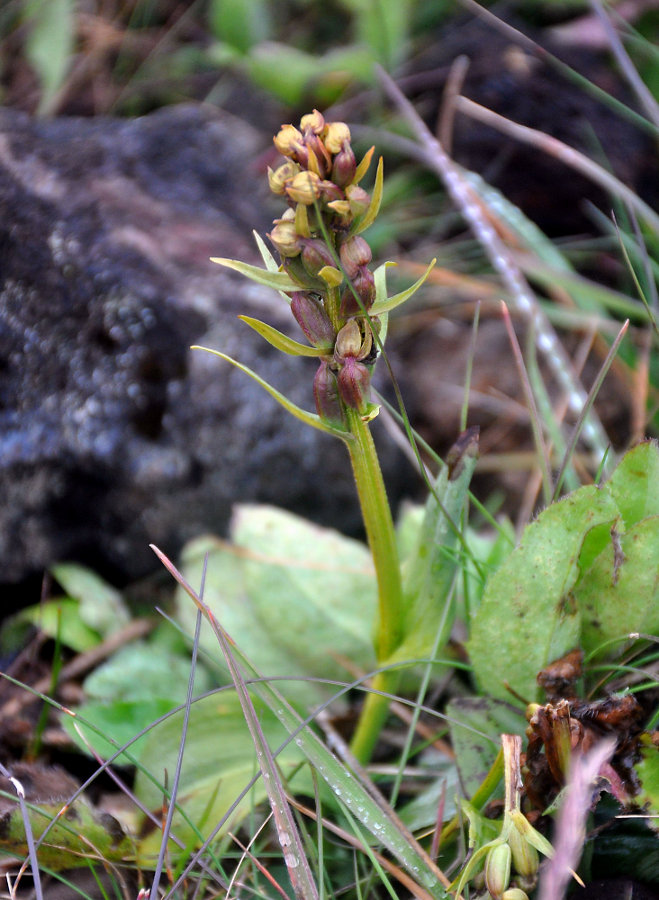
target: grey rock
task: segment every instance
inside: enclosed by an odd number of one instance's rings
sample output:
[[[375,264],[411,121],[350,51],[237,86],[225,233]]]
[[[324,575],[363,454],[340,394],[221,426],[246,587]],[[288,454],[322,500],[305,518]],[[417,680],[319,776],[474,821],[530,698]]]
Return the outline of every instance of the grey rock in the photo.
[[[0,581],[13,583],[62,559],[80,559],[121,580],[135,578],[154,568],[149,542],[174,555],[186,539],[204,530],[223,532],[235,500],[276,503],[353,532],[359,521],[347,455],[339,442],[295,422],[243,374],[209,354],[188,349],[193,342],[218,348],[251,366],[299,404],[312,407],[313,362],[281,357],[236,318],[240,312],[261,317],[282,328],[296,328],[275,294],[207,261],[211,255],[254,259],[251,228],[266,229],[273,215],[260,185],[265,179],[253,162],[268,144],[255,131],[224,113],[189,106],[166,109],[138,120],[72,119],[37,121],[6,109],[0,115]],[[384,462],[396,493],[397,457],[390,448]]]

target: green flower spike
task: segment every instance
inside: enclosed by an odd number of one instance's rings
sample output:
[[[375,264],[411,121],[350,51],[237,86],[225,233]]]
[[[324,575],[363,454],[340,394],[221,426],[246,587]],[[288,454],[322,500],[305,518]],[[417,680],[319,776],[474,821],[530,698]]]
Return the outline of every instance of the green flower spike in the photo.
[[[370,385],[377,351],[383,348],[389,310],[408,299],[425,282],[435,261],[412,287],[388,300],[384,265],[371,272],[372,249],[361,235],[376,219],[383,194],[383,163],[378,163],[372,197],[359,183],[369,170],[374,147],[357,163],[346,123],[327,123],[319,110],[303,116],[298,126],[284,124],[274,139],[275,147],[287,159],[267,175],[271,191],[288,204],[268,236],[279,257],[279,265],[258,235],[257,241],[266,269],[227,259],[212,260],[278,291],[285,298],[309,345],[293,340],[267,324],[246,316],[240,318],[272,345],[288,355],[319,357],[319,366],[312,384],[316,413],[300,409],[251,370],[217,351],[212,351],[252,377],[289,412],[307,424],[341,438],[348,449],[375,568],[379,598],[379,617],[374,640],[380,664],[390,661],[405,637],[405,602],[392,518],[369,424],[379,410],[370,400]],[[375,677],[373,688],[380,693],[369,693],[352,743],[352,751],[362,763],[369,759],[389,707],[383,694],[395,690],[397,676],[389,669]]]

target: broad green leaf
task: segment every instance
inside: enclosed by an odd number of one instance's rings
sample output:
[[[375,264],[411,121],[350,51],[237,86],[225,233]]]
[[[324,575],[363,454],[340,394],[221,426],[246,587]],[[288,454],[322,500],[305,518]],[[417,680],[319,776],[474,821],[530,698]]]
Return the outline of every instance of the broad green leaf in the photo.
[[[649,734],[641,739],[641,760],[636,764],[635,769],[641,783],[641,794],[636,799],[640,807],[648,804],[650,813],[655,816],[659,816],[659,747],[651,741]],[[655,830],[659,830],[659,819],[655,819],[654,824]]]
[[[239,318],[259,334],[274,347],[287,354],[296,356],[319,357],[331,352],[331,348],[318,348],[303,344],[291,338],[269,325],[261,321],[242,314]]]
[[[267,0],[211,0],[208,11],[208,22],[214,36],[219,40],[227,43],[240,52],[245,53],[254,45],[266,39],[269,35],[271,29],[270,16],[270,7]]]
[[[27,58],[35,68],[41,82],[42,94],[39,105],[39,113],[47,113],[64,82],[73,56],[75,33],[75,0],[29,0],[25,7],[29,22],[29,28],[24,46]]]
[[[235,510],[231,534],[236,545],[245,551],[245,574],[247,590],[255,612],[273,639],[304,672],[324,677],[345,677],[347,673],[336,661],[335,655],[343,655],[367,670],[375,664],[372,646],[372,633],[376,612],[376,587],[370,554],[364,544],[344,536],[334,530],[320,527],[302,518],[272,507],[240,505]]]
[[[655,441],[645,441],[628,451],[624,456],[610,478],[609,485],[613,496],[620,510],[626,529],[646,517],[659,515],[659,444]]]
[[[51,567],[50,572],[69,596],[79,601],[79,615],[84,623],[105,638],[129,622],[130,616],[119,591],[108,584],[91,570],[74,563],[61,563]]]
[[[17,623],[22,622],[29,622],[42,630],[45,634],[54,639],[58,637],[63,645],[77,652],[84,652],[100,644],[102,639],[98,632],[84,623],[80,615],[80,605],[78,601],[70,598],[61,598],[22,610],[11,622]]]
[[[509,699],[506,683],[528,702],[538,697],[537,673],[548,664],[580,644],[581,617],[572,593],[579,571],[578,562],[584,539],[590,530],[599,525],[613,523],[620,514],[607,485],[600,489],[593,486],[584,487],[544,510],[535,522],[525,529],[521,543],[488,581],[480,607],[473,621],[468,649],[477,683],[484,692],[502,699]]]
[[[210,261],[234,270],[253,281],[279,291],[298,291],[300,286],[290,279],[290,277],[284,272],[264,270],[257,266],[255,266],[236,260],[224,258],[211,258]]]
[[[393,657],[394,661],[427,657],[435,646],[443,647],[450,635],[455,613],[455,602],[451,600],[449,609],[447,604],[457,565],[456,545],[460,521],[477,458],[477,438],[473,437],[464,451],[459,465],[450,473],[448,465],[443,467],[436,481],[434,494],[430,494],[426,503],[424,517],[415,551],[408,558],[403,576],[403,587],[405,595],[405,617],[402,640]],[[439,627],[442,634],[436,635]]]
[[[615,536],[616,545],[610,537],[607,545],[588,570],[584,572],[574,592],[582,617],[582,646],[587,655],[605,643],[609,645],[603,650],[606,656],[619,657],[629,645],[629,641],[610,642],[631,632],[642,632],[648,634],[659,634],[659,515],[643,519],[623,534]]]
[[[410,297],[414,295],[427,279],[432,269],[436,263],[436,259],[433,259],[422,276],[411,286],[405,290],[396,294],[389,298],[385,299],[381,302],[377,299],[370,311],[372,316],[378,316],[393,309],[407,301]]]
[[[210,348],[195,345],[190,348],[204,350],[230,363],[251,377],[292,415],[308,425],[332,435],[344,438],[348,437],[347,432],[326,423],[317,415],[303,410],[270,385],[252,370],[225,354]]]
[[[38,850],[38,858],[42,868],[57,871],[90,865],[90,860],[101,859],[116,863],[133,860],[135,854],[134,841],[126,835],[116,819],[104,812],[95,809],[80,796],[62,815],[64,801],[58,802],[28,803],[28,817],[33,838],[37,842],[48,831]],[[28,848],[23,817],[16,798],[0,798],[0,852],[23,859],[28,856]]]
[[[141,700],[168,699],[170,708],[185,701],[190,663],[187,657],[170,652],[164,647],[142,640],[124,646],[94,670],[84,681],[84,692],[89,701],[109,703]],[[211,686],[205,670],[198,667],[195,688],[195,693],[201,693]]]
[[[230,814],[231,806],[259,770],[253,744],[238,698],[233,690],[225,690],[194,702],[190,709],[190,719],[176,804],[185,812],[188,821],[178,812],[174,815],[173,832],[180,840],[199,843],[195,828],[205,837],[228,815],[219,834],[237,825],[252,808],[267,797],[261,778]],[[169,718],[152,729],[141,748],[140,762],[145,771],[138,770],[135,786],[136,797],[149,809],[159,810],[163,800],[163,787],[175,769],[181,738],[182,712]],[[286,739],[286,731],[267,707],[256,698],[255,703],[263,730],[271,747],[277,747]],[[304,759],[292,741],[276,759],[285,776]],[[156,830],[139,843],[139,857],[143,861],[156,856],[162,835]],[[147,772],[156,780],[155,785]]]
[[[462,791],[465,797],[471,798],[481,785],[491,768],[499,751],[501,734],[519,734],[524,732],[527,722],[519,709],[506,702],[486,697],[465,697],[451,700],[446,709],[453,748],[456,754],[456,759]],[[499,793],[503,796],[503,782]]]
[[[244,60],[244,66],[251,80],[290,106],[306,106],[311,91],[318,106],[330,106],[348,86],[357,83],[373,83],[373,56],[370,48],[353,45],[344,46],[321,55],[317,53],[308,53],[293,46],[273,41],[264,41],[251,48],[250,52]]]
[[[204,598],[230,636],[250,658],[258,670],[267,676],[316,676],[345,680],[350,677],[335,657],[344,656],[361,668],[375,667],[372,634],[376,605],[376,589],[370,556],[365,546],[332,530],[322,528],[284,511],[258,506],[238,506],[232,526],[233,545],[208,538],[196,539],[183,550],[183,570],[188,583],[199,583],[205,555],[209,554]],[[305,707],[328,696],[334,689],[308,682],[293,680],[281,684],[282,693]],[[187,630],[192,630],[195,612],[185,600],[179,604],[179,620]],[[202,634],[202,646],[208,650],[215,648],[215,638]]]
[[[108,740],[95,732],[92,727],[88,727],[80,720],[63,715],[60,720],[62,726],[76,744],[85,752],[93,751],[103,758],[109,757],[121,746],[128,743],[139,733],[159,718],[174,708],[176,704],[167,697],[112,702],[92,701],[83,703],[75,712],[92,726],[107,735]],[[131,765],[135,757],[139,755],[146,739],[141,738],[130,747],[130,757],[119,756],[118,765]]]
[[[359,234],[368,229],[377,217],[382,200],[383,190],[383,158],[380,157],[378,164],[374,186],[369,206],[363,215],[359,220],[355,228],[350,230],[353,234]]]

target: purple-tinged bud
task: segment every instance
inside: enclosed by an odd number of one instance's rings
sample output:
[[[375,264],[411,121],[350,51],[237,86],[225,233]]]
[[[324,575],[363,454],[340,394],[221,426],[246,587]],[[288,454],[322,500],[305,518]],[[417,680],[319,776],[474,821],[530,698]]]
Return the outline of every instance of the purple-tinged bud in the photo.
[[[307,272],[313,277],[317,277],[320,270],[326,266],[335,267],[335,259],[331,252],[322,239],[302,239],[301,243],[302,249],[302,261]]]
[[[367,191],[357,185],[349,185],[345,190],[346,197],[348,201],[351,213],[355,217],[363,214],[369,207],[371,202],[371,198]]]
[[[342,362],[349,357],[358,357],[361,351],[363,342],[362,335],[359,325],[355,319],[349,319],[347,323],[341,328],[336,338],[335,349],[335,361]]]
[[[295,223],[287,219],[282,219],[277,223],[268,237],[283,258],[295,257],[299,255],[302,249],[300,239],[295,227]]]
[[[285,186],[294,176],[300,172],[299,166],[291,160],[279,166],[275,171],[268,167],[268,179],[270,190],[277,195],[281,195],[285,193]]]
[[[366,265],[372,260],[372,252],[370,247],[366,241],[360,236],[353,236],[342,243],[340,247],[340,258],[346,274],[349,279],[356,278],[361,267]]]
[[[365,412],[370,399],[370,384],[371,378],[368,368],[352,356],[348,356],[338,375],[338,381],[339,393],[345,404],[361,413]]]
[[[285,191],[288,197],[295,202],[299,202],[305,205],[311,205],[319,198],[321,191],[321,180],[316,173],[307,171],[301,171],[285,186]]]
[[[349,144],[351,139],[349,127],[344,122],[334,122],[327,125],[323,134],[323,139],[326,149],[333,155],[339,153],[345,144]]]
[[[326,203],[332,203],[332,202],[344,200],[345,196],[342,190],[332,181],[326,180],[321,182],[320,187],[322,198]]]
[[[341,300],[340,313],[343,318],[363,314],[363,310],[355,296],[355,292],[362,301],[363,308],[368,311],[374,303],[376,290],[373,276],[366,266],[362,266],[356,276],[351,279],[350,284],[345,288]]]
[[[355,176],[356,170],[356,162],[353,150],[347,141],[340,150],[334,157],[331,172],[331,180],[342,189],[351,183]]]
[[[313,296],[305,292],[297,292],[292,295],[291,308],[293,315],[310,343],[316,347],[331,349],[334,344],[336,335],[329,318],[322,306]]]
[[[290,158],[295,158],[297,153],[303,146],[303,137],[300,131],[291,124],[282,125],[277,135],[273,138],[275,146],[281,154]]]
[[[313,387],[314,398],[317,412],[322,420],[336,426],[341,426],[345,424],[345,417],[339,394],[337,378],[327,362],[322,360],[314,378]]]

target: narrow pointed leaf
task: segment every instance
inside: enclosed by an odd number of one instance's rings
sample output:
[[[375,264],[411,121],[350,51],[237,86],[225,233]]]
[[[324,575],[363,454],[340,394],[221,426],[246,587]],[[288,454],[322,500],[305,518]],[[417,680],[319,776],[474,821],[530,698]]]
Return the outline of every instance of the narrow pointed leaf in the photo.
[[[273,272],[236,260],[224,258],[211,258],[211,262],[213,262],[236,271],[253,281],[279,291],[295,291],[299,290],[299,285],[292,281],[286,273],[277,271]]]
[[[268,272],[277,273],[279,270],[279,266],[271,252],[260,235],[255,230],[252,232],[261,256]]]
[[[317,348],[306,345],[294,340],[271,326],[257,319],[247,316],[242,315],[237,317],[244,322],[263,337],[269,343],[277,349],[289,355],[311,357],[319,357],[327,354],[329,349]],[[331,347],[329,351],[331,354]]]
[[[386,275],[386,271],[388,268],[397,266],[397,263],[393,261],[386,261],[375,269],[373,273],[376,292],[376,298],[374,306],[375,307],[387,300]]]
[[[356,184],[362,179],[368,170],[375,148],[373,145],[366,153],[361,161],[356,168],[355,175],[353,179],[353,183]]]
[[[380,156],[371,201],[368,208],[359,221],[353,233],[358,234],[366,230],[374,221],[378,214],[382,200],[383,188],[383,160]]]
[[[436,263],[435,257],[431,262],[422,276],[411,286],[407,289],[381,302],[377,299],[370,311],[372,316],[378,316],[385,312],[389,312],[409,299],[423,284],[427,279],[432,269]]]
[[[296,897],[300,900],[317,900],[319,895],[299,832],[286,797],[284,786],[271,749],[265,737],[244,679],[237,663],[226,634],[222,629],[218,628],[215,632],[234,683],[246,723],[253,741],[256,756],[262,775],[284,859]]]
[[[230,363],[251,377],[292,415],[303,422],[319,430],[345,439],[348,437],[348,433],[338,428],[330,426],[321,420],[319,416],[302,409],[269,384],[251,369],[219,351],[194,344],[191,349],[197,349],[209,352]]]

